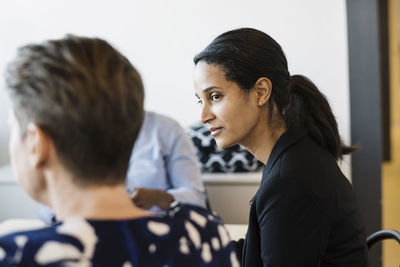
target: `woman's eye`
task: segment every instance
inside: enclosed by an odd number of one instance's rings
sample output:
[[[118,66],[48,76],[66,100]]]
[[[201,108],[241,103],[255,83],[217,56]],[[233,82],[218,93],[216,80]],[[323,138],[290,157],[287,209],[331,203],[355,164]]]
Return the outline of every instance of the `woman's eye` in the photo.
[[[212,101],[214,101],[219,100],[222,96],[223,95],[216,93],[212,93],[210,97]]]
[[[198,99],[197,102],[201,107],[203,103],[204,102],[200,99]]]

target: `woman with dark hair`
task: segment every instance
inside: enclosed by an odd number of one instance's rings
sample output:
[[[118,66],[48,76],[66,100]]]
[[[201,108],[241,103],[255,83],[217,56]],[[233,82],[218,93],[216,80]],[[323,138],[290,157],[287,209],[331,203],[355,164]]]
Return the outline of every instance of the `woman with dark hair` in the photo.
[[[261,184],[251,203],[249,223],[246,239],[236,242],[236,248],[244,266],[367,266],[367,257],[364,228],[357,206],[352,186],[338,167],[337,161],[342,159],[343,155],[350,154],[356,148],[343,144],[339,134],[336,120],[325,97],[309,79],[300,75],[290,75],[285,56],[279,44],[267,34],[255,29],[245,28],[223,33],[194,58],[195,66],[194,82],[196,95],[202,107],[201,118],[202,122],[207,125],[218,146],[224,148],[237,144],[243,145],[259,160],[265,164]]]

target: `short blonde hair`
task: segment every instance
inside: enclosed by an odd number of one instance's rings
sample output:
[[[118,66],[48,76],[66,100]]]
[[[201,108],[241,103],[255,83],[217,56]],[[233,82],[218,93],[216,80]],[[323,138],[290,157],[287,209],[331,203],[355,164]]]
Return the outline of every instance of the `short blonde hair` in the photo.
[[[23,133],[28,122],[35,123],[50,136],[63,163],[74,175],[78,182],[92,184],[112,184],[124,182],[131,152],[142,122],[144,114],[143,108],[144,90],[140,75],[127,59],[104,40],[68,35],[60,40],[50,40],[40,44],[33,44],[25,46],[19,49],[15,60],[9,64],[6,76],[6,82],[16,115]]]

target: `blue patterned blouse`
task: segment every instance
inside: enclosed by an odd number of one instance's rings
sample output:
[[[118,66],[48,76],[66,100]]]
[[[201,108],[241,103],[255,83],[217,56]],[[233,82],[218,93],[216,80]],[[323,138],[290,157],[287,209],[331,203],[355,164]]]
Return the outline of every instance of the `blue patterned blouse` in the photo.
[[[72,218],[42,229],[20,232],[7,235],[0,238],[0,266],[77,266],[81,267],[92,266],[123,267],[152,266],[183,266],[187,267],[206,266],[240,266],[235,253],[228,234],[219,217],[204,209],[190,205],[178,205],[170,210],[166,216],[160,217],[149,217],[125,220],[86,220],[79,218]]]

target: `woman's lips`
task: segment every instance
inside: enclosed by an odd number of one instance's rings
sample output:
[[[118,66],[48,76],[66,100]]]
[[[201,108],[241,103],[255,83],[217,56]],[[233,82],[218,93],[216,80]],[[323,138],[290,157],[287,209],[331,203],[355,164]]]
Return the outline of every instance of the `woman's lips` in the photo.
[[[214,137],[219,134],[222,130],[222,127],[213,127],[208,130],[210,131],[212,136]]]

